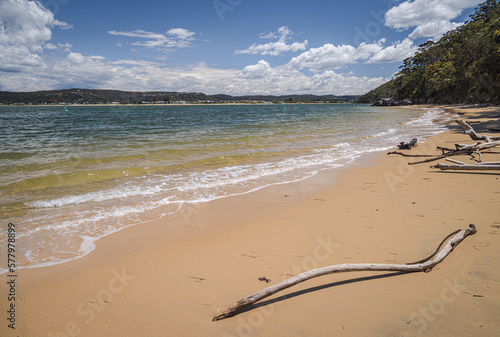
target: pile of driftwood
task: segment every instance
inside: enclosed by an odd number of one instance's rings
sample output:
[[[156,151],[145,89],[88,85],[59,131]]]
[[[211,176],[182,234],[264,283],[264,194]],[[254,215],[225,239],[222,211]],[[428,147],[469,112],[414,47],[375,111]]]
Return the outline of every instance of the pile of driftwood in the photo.
[[[428,159],[409,163],[409,165],[421,164],[443,159],[455,163],[453,164],[445,164],[439,163],[430,167],[445,170],[500,170],[500,162],[482,162],[483,153],[492,153],[499,154],[490,150],[500,145],[500,137],[491,137],[484,135],[478,134],[470,124],[462,120],[456,120],[456,123],[463,127],[466,131],[464,132],[477,142],[473,144],[455,144],[455,149],[451,149],[442,147],[436,147],[441,151],[441,155],[419,155],[407,154],[396,151],[390,152],[387,154],[395,154],[407,157],[428,157]],[[449,157],[458,155],[471,155],[474,159],[474,155],[478,155],[477,164],[471,165],[455,160],[448,158]]]

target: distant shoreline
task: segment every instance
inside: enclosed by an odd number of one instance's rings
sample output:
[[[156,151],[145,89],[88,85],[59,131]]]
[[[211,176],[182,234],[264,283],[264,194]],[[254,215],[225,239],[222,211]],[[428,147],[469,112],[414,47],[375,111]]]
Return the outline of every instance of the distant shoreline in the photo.
[[[332,105],[345,104],[364,105],[368,105],[365,103],[333,103],[327,102],[323,103],[309,102],[301,102],[289,103],[283,102],[285,103],[181,103],[156,104],[152,103],[130,104],[113,104],[109,103],[101,104],[80,104],[76,103],[60,104],[0,104],[0,106],[11,106],[15,107],[26,106],[49,106],[54,107],[89,106],[219,106],[226,105],[230,106],[247,105],[261,105],[266,106],[289,105],[314,105],[318,104],[325,105],[331,104]]]
[[[73,88],[69,89],[23,92],[16,92],[0,91],[0,103],[5,105],[18,104],[24,105],[65,104],[81,104],[85,105],[94,104],[102,105],[107,104],[198,104],[218,104],[216,103],[229,104],[235,103],[254,104],[258,103],[269,104],[273,104],[296,103],[300,102],[309,103],[336,103],[353,102],[361,96],[359,95],[337,95],[329,94],[325,95],[303,94],[281,95],[241,95],[235,96],[224,94],[215,94],[209,95],[199,92],[142,91],[126,91],[103,89],[89,89]]]

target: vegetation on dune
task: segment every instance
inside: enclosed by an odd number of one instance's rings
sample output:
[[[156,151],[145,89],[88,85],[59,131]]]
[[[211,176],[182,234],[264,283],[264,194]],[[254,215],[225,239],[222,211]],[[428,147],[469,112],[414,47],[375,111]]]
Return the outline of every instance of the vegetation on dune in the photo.
[[[448,33],[437,42],[429,41],[419,46],[417,54],[405,60],[399,71],[392,80],[360,97],[359,102],[372,102],[387,96],[397,99],[407,99],[417,103],[481,103],[500,104],[500,0],[488,0],[477,7],[475,12],[465,24]]]

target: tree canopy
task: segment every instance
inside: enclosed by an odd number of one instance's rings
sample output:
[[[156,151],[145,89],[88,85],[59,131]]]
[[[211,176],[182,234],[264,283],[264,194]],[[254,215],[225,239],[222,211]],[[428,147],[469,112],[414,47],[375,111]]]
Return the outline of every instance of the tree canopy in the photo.
[[[404,60],[400,70],[392,80],[360,97],[359,102],[372,102],[384,97],[388,93],[389,97],[409,100],[421,103],[483,103],[500,104],[500,0],[488,0],[478,6],[465,24],[446,34],[437,42],[429,41],[419,46],[418,52],[414,56]]]

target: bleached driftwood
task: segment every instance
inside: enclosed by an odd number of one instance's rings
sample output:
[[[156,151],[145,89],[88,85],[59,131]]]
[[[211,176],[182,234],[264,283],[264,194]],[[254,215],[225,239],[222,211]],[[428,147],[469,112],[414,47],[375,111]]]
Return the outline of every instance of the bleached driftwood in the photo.
[[[500,170],[500,165],[491,165],[477,164],[473,165],[461,164],[446,164],[438,163],[435,165],[431,166],[431,168],[437,168],[443,170]]]
[[[474,151],[478,151],[492,148],[497,146],[500,145],[500,141],[492,141],[484,143],[478,142],[474,144],[466,145],[460,144],[456,144],[458,150],[463,150],[461,151],[467,150]]]
[[[496,165],[500,165],[500,162],[480,162],[482,163],[473,164],[476,165],[481,166]],[[445,160],[459,165],[469,165],[465,163],[460,161],[449,158],[445,158]],[[440,163],[437,164],[440,165]],[[443,165],[442,163],[441,165]]]
[[[337,273],[359,271],[389,271],[412,272],[426,271],[430,270],[445,259],[448,254],[466,237],[476,233],[475,225],[471,225],[467,228],[461,230],[449,240],[446,243],[441,250],[430,257],[421,261],[427,261],[422,263],[406,264],[402,265],[398,264],[385,264],[369,263],[347,264],[338,264],[312,270],[305,272],[283,281],[242,299],[227,309],[217,314],[213,317],[212,321],[217,321],[229,317],[259,301],[272,295],[280,291],[307,280],[321,276]]]
[[[482,151],[490,149],[500,145],[500,137],[491,137],[484,135],[478,134],[470,124],[462,120],[456,120],[456,123],[460,125],[465,129],[465,133],[469,135],[472,139],[478,141],[473,144],[455,144],[455,149],[449,149],[441,147],[437,147],[442,151],[441,155],[432,156],[422,155],[416,155],[404,154],[396,151],[387,153],[388,154],[396,154],[408,157],[429,157],[431,158],[407,164],[412,165],[426,163],[453,156],[460,155],[471,155],[478,154],[480,163],[482,160]]]
[[[456,164],[462,165],[466,165],[466,163],[460,161],[454,160],[450,158],[446,158],[447,161],[452,162]]]
[[[483,163],[479,163],[476,165],[500,165],[500,162],[481,162]]]
[[[455,122],[465,129],[465,134],[468,134],[472,140],[480,141],[484,141],[485,143],[478,142],[474,144],[468,145],[457,144],[456,147],[460,150],[471,150],[474,152],[478,152],[482,150],[489,149],[500,145],[500,137],[491,137],[484,135],[478,134],[470,124],[462,120],[459,119]]]
[[[497,140],[500,140],[500,137],[491,137],[484,135],[478,134],[470,124],[462,120],[459,119],[455,122],[464,128],[467,135],[468,133],[472,140],[479,140],[483,141],[490,142]]]

